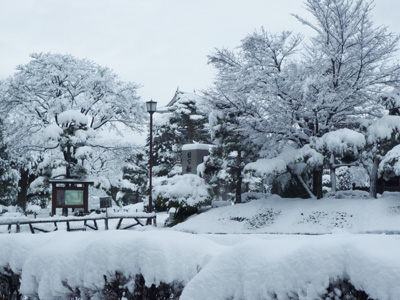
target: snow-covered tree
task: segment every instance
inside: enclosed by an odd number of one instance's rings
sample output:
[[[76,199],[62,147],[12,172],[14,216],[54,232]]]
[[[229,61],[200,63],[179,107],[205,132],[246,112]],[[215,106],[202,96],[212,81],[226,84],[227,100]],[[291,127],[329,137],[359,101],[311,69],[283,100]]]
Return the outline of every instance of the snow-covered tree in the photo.
[[[3,122],[0,118],[0,204],[5,205],[9,205],[16,200],[15,196],[17,193],[18,173],[12,168],[12,162],[9,157],[7,146],[4,139],[3,130],[4,132],[3,126]]]
[[[208,109],[202,97],[195,93],[188,93],[177,90],[173,99],[166,108],[167,111],[154,115],[154,120],[153,127],[154,131],[153,138],[153,156],[154,160],[153,165],[153,172],[154,176],[172,176],[181,173],[181,149],[183,144],[196,142],[203,143],[209,141],[209,134],[207,126],[207,121]]]
[[[175,94],[174,98],[168,107],[168,109],[172,114],[170,120],[171,124],[176,124],[179,131],[183,136],[184,143],[192,143],[196,142],[199,143],[209,141],[209,131],[207,127],[207,118],[209,109],[203,97],[193,91],[193,93],[183,92],[178,89]]]
[[[168,112],[169,113],[157,114],[154,115],[153,128],[154,131],[153,136],[153,173],[155,177],[162,176],[173,176],[181,172],[181,148],[184,143],[182,134],[178,131],[177,124],[171,123],[172,113]],[[148,140],[147,147],[149,142]]]
[[[137,84],[122,82],[110,69],[98,65],[86,59],[79,59],[69,55],[39,53],[31,55],[32,59],[28,64],[18,66],[16,73],[5,81],[1,104],[1,110],[7,114],[7,138],[12,141],[10,145],[15,156],[19,157],[21,167],[33,174],[28,161],[37,162],[38,153],[45,151],[51,152],[53,156],[52,161],[57,161],[64,171],[61,175],[68,177],[84,176],[87,172],[85,162],[92,153],[91,147],[102,146],[96,144],[96,137],[99,131],[107,129],[118,131],[117,123],[126,128],[139,131],[146,115],[144,107],[136,93]]]
[[[131,155],[131,156],[127,158],[123,168],[122,169],[123,175],[123,179],[126,180],[135,185],[135,189],[127,189],[121,191],[124,193],[122,199],[123,204],[142,202],[144,197],[148,195],[148,162],[147,155],[143,149],[135,149]]]
[[[213,196],[218,199],[226,200],[228,199],[237,203],[241,203],[242,199],[244,174],[244,168],[246,164],[258,158],[258,153],[259,147],[251,141],[241,129],[238,123],[239,118],[235,113],[230,111],[230,107],[226,106],[226,102],[222,108],[219,103],[213,101],[213,97],[209,98],[210,106],[216,108],[209,114],[209,120],[212,140],[215,145],[211,150],[210,154],[206,159],[204,165],[204,169],[202,173],[207,182],[213,187]]]
[[[273,35],[262,30],[246,37],[236,51],[218,50],[209,57],[209,62],[217,68],[218,72],[213,91],[221,102],[226,102],[241,114],[240,127],[267,149],[274,149],[278,154],[284,146],[290,145],[300,148],[309,143],[313,137],[322,137],[325,133],[343,128],[353,129],[358,127],[359,117],[370,118],[383,116],[383,107],[378,100],[382,92],[400,83],[400,68],[398,64],[392,64],[390,60],[396,52],[399,36],[389,33],[386,27],[375,27],[371,18],[372,1],[356,0],[305,0],[306,8],[315,19],[311,22],[299,16],[295,16],[301,23],[312,28],[316,33],[301,51],[299,46],[302,40],[299,36],[294,35],[289,32]],[[318,184],[313,189],[314,195],[322,196],[322,170],[315,170],[313,181]]]
[[[367,147],[365,153],[365,160],[369,159],[371,161],[370,176],[370,196],[377,198],[377,189],[378,169],[380,164],[389,151],[393,149],[400,141],[400,116],[394,115],[387,115],[372,122],[372,124],[366,126],[366,135]],[[390,154],[388,160],[392,159]]]

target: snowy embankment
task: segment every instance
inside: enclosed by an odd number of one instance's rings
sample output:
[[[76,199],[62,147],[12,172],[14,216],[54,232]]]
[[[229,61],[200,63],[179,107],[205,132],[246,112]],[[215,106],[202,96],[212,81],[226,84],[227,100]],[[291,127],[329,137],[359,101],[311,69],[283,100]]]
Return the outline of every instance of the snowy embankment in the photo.
[[[353,192],[337,192],[336,197],[340,199],[324,198],[319,200],[309,199],[284,199],[274,194],[267,199],[258,200],[247,203],[212,209],[199,215],[194,216],[183,223],[177,225],[173,229],[193,233],[256,233],[291,234],[328,234],[333,232],[342,231],[353,233],[400,233],[400,193],[388,193],[377,199],[367,198],[368,194],[364,192]]]
[[[22,273],[20,291],[26,295],[38,295],[40,299],[69,299],[72,290],[82,295],[100,296],[106,282],[106,278],[111,279],[117,272],[127,279],[125,283],[128,289],[132,289],[135,276],[139,274],[143,275],[147,286],[158,285],[162,282],[169,284],[180,283],[183,287],[181,300],[228,299],[277,299],[299,299],[321,299],[322,295],[327,295],[329,285],[337,280],[346,279],[357,289],[364,291],[373,299],[397,299],[400,294],[400,258],[400,240],[399,236],[339,234],[316,236],[238,235],[196,235],[174,231],[149,228],[143,231],[80,232],[72,233],[62,232],[36,235],[24,234],[0,235],[0,267],[7,267],[12,269],[14,273]]]

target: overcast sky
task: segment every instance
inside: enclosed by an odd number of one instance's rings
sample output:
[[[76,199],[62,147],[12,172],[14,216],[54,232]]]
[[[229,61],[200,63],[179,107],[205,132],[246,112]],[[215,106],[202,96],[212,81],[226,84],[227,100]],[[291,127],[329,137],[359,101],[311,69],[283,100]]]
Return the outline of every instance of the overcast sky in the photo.
[[[177,87],[184,91],[203,90],[212,84],[214,73],[213,68],[207,64],[207,56],[216,48],[233,48],[248,34],[262,27],[271,32],[290,30],[308,35],[312,33],[291,16],[291,12],[308,17],[302,0],[0,0],[0,80],[14,74],[16,65],[28,63],[31,52],[68,53],[80,58],[87,58],[101,65],[110,67],[122,80],[135,82],[142,85],[138,92],[145,101],[152,99],[164,105],[171,99]],[[374,13],[375,25],[388,25],[391,32],[400,33],[400,0],[376,0]]]

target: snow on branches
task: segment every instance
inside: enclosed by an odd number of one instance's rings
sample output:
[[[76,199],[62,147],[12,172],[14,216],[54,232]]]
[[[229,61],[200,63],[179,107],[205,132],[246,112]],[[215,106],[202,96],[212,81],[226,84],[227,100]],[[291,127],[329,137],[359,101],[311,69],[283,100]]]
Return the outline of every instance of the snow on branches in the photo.
[[[7,108],[9,116],[10,137],[15,136],[15,147],[25,152],[21,153],[26,156],[32,148],[38,151],[53,151],[55,156],[64,157],[67,177],[80,175],[69,172],[77,165],[78,161],[87,158],[90,152],[86,147],[93,145],[97,137],[94,132],[105,128],[117,130],[116,123],[134,130],[140,130],[146,115],[143,104],[136,92],[138,85],[122,82],[109,68],[100,66],[86,59],[81,59],[68,55],[45,53],[33,53],[31,62],[17,67],[17,73],[4,83],[5,95],[2,105]],[[61,150],[61,155],[56,153],[56,149]]]
[[[258,173],[266,175],[278,175],[289,171],[297,175],[299,175],[307,171],[323,165],[323,155],[313,149],[308,145],[306,145],[300,149],[287,148],[280,154],[276,157],[271,159],[260,159],[255,162],[246,165],[245,170],[252,170]]]
[[[351,152],[357,155],[360,150],[364,148],[365,144],[365,139],[364,135],[356,131],[345,128],[329,132],[325,134],[320,138],[314,139],[313,143],[313,147],[320,151],[326,151],[333,154],[343,156],[347,153]]]
[[[387,115],[377,120],[367,128],[367,139],[368,143],[372,144],[381,143],[385,141],[389,140],[393,137],[396,139],[398,139],[400,135],[400,116]]]
[[[393,176],[400,176],[400,145],[397,145],[391,150],[387,153],[380,163],[378,168],[378,172],[379,176],[383,176],[386,180]]]

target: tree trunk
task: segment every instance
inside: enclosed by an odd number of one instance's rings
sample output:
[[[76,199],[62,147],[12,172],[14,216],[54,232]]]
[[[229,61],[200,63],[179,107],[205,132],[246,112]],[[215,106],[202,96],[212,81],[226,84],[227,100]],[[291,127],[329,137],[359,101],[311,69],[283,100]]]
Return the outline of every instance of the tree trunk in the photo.
[[[313,171],[313,193],[317,199],[321,199],[323,197],[322,186],[322,182],[323,170],[324,169],[320,168]]]
[[[330,169],[330,173],[331,185],[331,192],[336,193],[336,177],[335,170],[331,165]]]
[[[67,163],[66,168],[66,178],[72,178],[73,176],[72,172],[73,166],[77,164],[77,160],[74,156],[73,158],[73,147],[71,146],[67,146],[63,153],[64,154],[64,158]]]
[[[18,183],[19,190],[18,191],[17,204],[25,213],[28,200],[28,196],[29,180],[29,170],[26,170],[22,168],[20,170],[20,179]]]
[[[238,166],[236,169],[236,176],[237,178],[235,196],[235,203],[241,203],[242,185],[242,179],[243,181],[242,172],[242,168],[240,167],[242,159],[242,155],[241,157],[242,152],[243,151],[239,150],[236,152],[238,153],[237,157],[238,161]]]
[[[336,193],[336,177],[334,165],[334,156],[335,155],[331,154],[330,161],[330,170],[331,188],[331,192]]]
[[[377,198],[377,188],[378,170],[379,160],[376,156],[373,161],[373,164],[370,176],[370,189],[369,193],[371,198]]]
[[[243,180],[242,176],[241,172],[242,173],[240,168],[238,168],[237,171],[237,177],[236,188],[235,203],[240,203],[242,202],[241,198],[242,192],[242,180]]]
[[[307,184],[306,184],[301,176],[302,175],[297,174],[295,175],[306,191],[310,197],[310,198],[315,199],[316,199],[316,197],[310,189]]]

